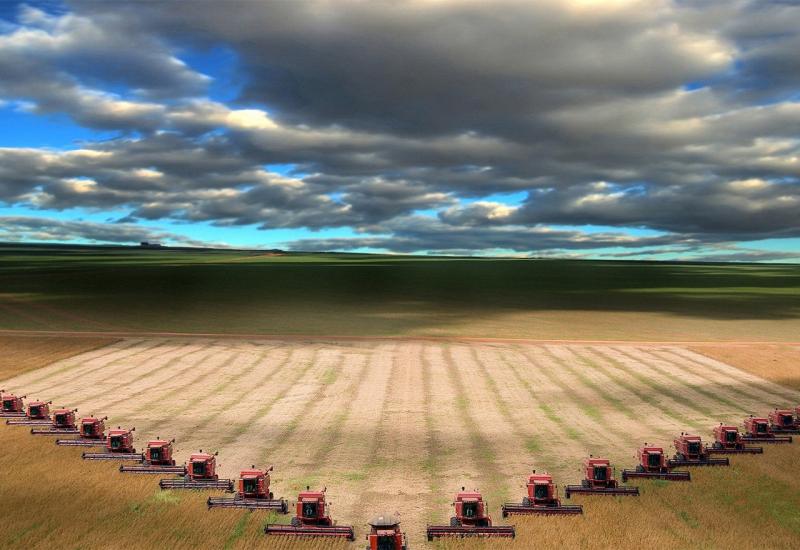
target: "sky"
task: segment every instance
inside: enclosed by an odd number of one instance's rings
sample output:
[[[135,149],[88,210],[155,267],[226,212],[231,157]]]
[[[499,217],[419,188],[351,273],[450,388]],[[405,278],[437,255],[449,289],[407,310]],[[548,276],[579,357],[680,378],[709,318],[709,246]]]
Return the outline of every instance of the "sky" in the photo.
[[[494,0],[226,2],[115,2],[79,1],[0,2],[0,241],[132,244],[149,239],[171,245],[461,255],[668,260],[800,262],[800,2],[785,0]]]

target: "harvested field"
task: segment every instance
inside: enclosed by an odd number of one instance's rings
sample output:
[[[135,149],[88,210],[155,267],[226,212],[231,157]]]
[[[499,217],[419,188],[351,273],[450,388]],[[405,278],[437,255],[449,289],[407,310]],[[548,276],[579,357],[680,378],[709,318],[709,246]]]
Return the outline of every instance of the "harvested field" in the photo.
[[[800,393],[682,347],[669,345],[546,345],[405,341],[253,341],[185,339],[125,339],[8,380],[4,387],[110,417],[113,424],[135,425],[138,442],[157,436],[177,438],[179,461],[198,448],[219,450],[222,476],[235,476],[241,466],[274,464],[274,493],[291,498],[306,485],[327,485],[338,521],[355,524],[360,541],[364,522],[377,511],[399,511],[414,548],[423,545],[425,522],[447,520],[450,495],[462,485],[483,489],[497,518],[502,499],[519,500],[523,478],[531,467],[552,472],[561,486],[578,481],[580,460],[585,454],[606,455],[620,467],[630,465],[636,446],[647,440],[669,446],[674,434],[687,429],[708,437],[711,427],[721,421],[741,422],[742,417],[782,404],[800,404]],[[654,492],[667,505],[693,489],[687,486]],[[66,456],[73,451],[53,448],[53,456]],[[669,539],[685,546],[684,538]],[[113,472],[108,480],[120,481]]]

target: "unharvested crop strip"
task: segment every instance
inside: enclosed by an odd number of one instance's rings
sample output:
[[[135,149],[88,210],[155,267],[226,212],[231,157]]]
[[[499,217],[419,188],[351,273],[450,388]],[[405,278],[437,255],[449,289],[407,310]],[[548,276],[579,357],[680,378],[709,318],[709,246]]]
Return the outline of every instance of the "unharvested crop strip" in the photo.
[[[495,454],[489,441],[481,434],[479,424],[473,417],[469,402],[468,394],[452,356],[450,345],[443,345],[443,353],[449,377],[457,395],[456,406],[459,412],[458,416],[462,421],[469,435],[471,446],[472,454],[481,471],[485,474],[489,487],[486,492],[490,500],[497,501],[503,501],[508,491],[507,484],[499,472],[499,466],[495,458]]]
[[[671,407],[665,406],[657,401],[653,396],[639,389],[629,382],[623,377],[612,373],[609,368],[592,359],[573,350],[574,355],[586,365],[603,373],[611,380],[635,396],[643,402],[655,408],[659,413],[672,419],[679,423],[697,428],[701,427],[700,423],[686,416],[674,411]],[[621,370],[621,368],[614,363],[616,369]],[[624,371],[630,375],[631,373]]]

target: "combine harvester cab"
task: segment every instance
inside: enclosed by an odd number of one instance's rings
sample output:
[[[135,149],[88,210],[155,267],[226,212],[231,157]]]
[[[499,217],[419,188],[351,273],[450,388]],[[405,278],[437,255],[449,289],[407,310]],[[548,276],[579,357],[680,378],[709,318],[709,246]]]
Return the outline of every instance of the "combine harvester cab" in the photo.
[[[216,454],[205,453],[201,450],[191,455],[186,469],[186,473],[183,477],[163,479],[159,481],[159,485],[162,490],[173,489],[204,490],[221,490],[229,492],[233,492],[233,481],[229,479],[219,479],[216,473]]]
[[[702,438],[698,436],[682,433],[679,437],[675,439],[673,443],[676,451],[672,459],[668,460],[668,467],[673,468],[679,466],[729,466],[729,458],[712,458],[709,454],[708,449],[702,444]]]
[[[800,428],[797,424],[797,420],[794,415],[794,412],[790,409],[776,409],[773,412],[769,413],[770,430],[774,433],[779,434],[800,434]]]
[[[608,459],[600,458],[595,458],[591,456],[583,461],[583,469],[585,477],[582,481],[581,485],[568,485],[565,489],[565,495],[568,500],[572,494],[616,495],[639,496],[639,491],[638,487],[630,487],[620,486],[615,478],[614,470]]]
[[[133,444],[133,433],[136,428],[124,429],[118,426],[118,428],[110,430],[107,437],[105,447],[107,452],[97,453],[83,453],[82,457],[86,460],[128,460],[143,461],[143,454],[137,453]]]
[[[273,524],[267,524],[264,529],[265,535],[283,535],[305,537],[332,537],[346,539],[351,541],[355,540],[354,530],[352,526],[336,525],[329,515],[330,502],[326,502],[326,487],[319,491],[311,491],[308,486],[306,491],[299,493],[296,505],[296,514],[291,520],[291,525]],[[387,548],[395,548],[393,545]]]
[[[208,497],[207,504],[209,509],[217,507],[232,508],[257,509],[275,510],[284,514],[288,513],[288,502],[283,499],[275,499],[270,489],[271,478],[269,472],[273,470],[273,465],[266,470],[256,469],[254,464],[250,469],[242,470],[238,482],[238,490],[234,498],[216,497]]]
[[[79,430],[76,424],[76,420],[75,413],[77,409],[60,408],[53,411],[51,427],[31,428],[31,434],[38,435],[79,435]]]
[[[496,537],[515,538],[515,526],[492,526],[492,520],[487,511],[488,505],[482,498],[482,494],[477,491],[467,491],[462,487],[461,492],[457,493],[453,503],[455,515],[450,520],[450,525],[427,525],[427,539],[432,542],[434,538],[443,537]]]
[[[763,453],[763,447],[751,447],[746,445],[737,427],[720,423],[720,425],[715,427],[713,431],[715,440],[711,446],[706,449],[709,454],[759,454]]]
[[[400,530],[399,521],[396,517],[389,515],[382,515],[372,519],[369,523],[370,531],[366,537],[367,543],[366,550],[407,550],[406,535]]]
[[[0,418],[21,418],[26,416],[23,401],[26,396],[17,396],[13,394],[6,394],[4,389],[0,389],[0,400],[2,403],[2,410],[0,410]]]
[[[671,471],[666,460],[663,448],[652,446],[648,446],[645,442],[645,446],[638,449],[637,456],[639,462],[634,470],[623,470],[622,475],[623,482],[625,482],[630,478],[644,478],[659,479],[671,481],[690,481],[691,477],[689,471]]]
[[[39,401],[30,401],[27,406],[27,410],[24,418],[11,418],[5,421],[7,425],[48,425],[52,424],[52,420],[50,416],[50,409],[49,407],[52,401],[47,402]]]
[[[752,416],[745,419],[744,424],[745,433],[741,436],[744,443],[769,443],[773,444],[786,443],[792,443],[792,435],[777,435],[771,430],[768,418],[762,417],[756,417]]]
[[[175,440],[162,440],[157,438],[148,442],[141,464],[131,465],[124,464],[120,466],[120,472],[126,473],[161,474],[170,473],[182,476],[186,474],[186,468],[184,465],[176,466],[173,456],[173,444]]]
[[[106,442],[105,427],[105,421],[108,417],[98,418],[93,417],[86,417],[81,419],[79,430],[79,437],[74,439],[60,439],[56,440],[56,444],[60,446],[76,446],[93,447],[104,446]]]
[[[502,506],[502,517],[516,514],[561,515],[576,515],[584,513],[581,505],[562,505],[558,495],[557,488],[552,479],[552,475],[545,473],[537,474],[535,469],[526,482],[527,496],[523,498],[522,503],[507,503]]]

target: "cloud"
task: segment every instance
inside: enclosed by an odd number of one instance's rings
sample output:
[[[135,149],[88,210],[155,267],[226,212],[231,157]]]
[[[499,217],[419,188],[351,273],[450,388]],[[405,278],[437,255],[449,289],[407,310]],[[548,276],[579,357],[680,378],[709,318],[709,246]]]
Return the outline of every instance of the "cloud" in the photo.
[[[393,250],[493,250],[535,251],[649,247],[678,253],[688,247],[798,236],[800,222],[800,85],[796,51],[800,42],[800,7],[792,2],[725,0],[691,3],[666,0],[476,2],[469,0],[386,2],[254,2],[196,3],[188,11],[158,2],[112,4],[78,0],[58,15],[24,6],[14,21],[0,28],[0,98],[38,114],[63,113],[85,127],[119,132],[117,139],[83,143],[75,150],[0,148],[0,202],[49,210],[124,211],[124,220],[176,220],[268,229],[349,227],[361,236],[349,241],[303,240],[312,248],[379,246]],[[180,58],[219,47],[228,49],[240,95],[227,101],[208,96],[213,79]],[[550,226],[612,226],[613,232],[584,234]],[[292,164],[291,177],[268,171],[271,164]],[[509,191],[525,199],[507,204],[496,197]],[[664,237],[632,237],[643,227]]]

